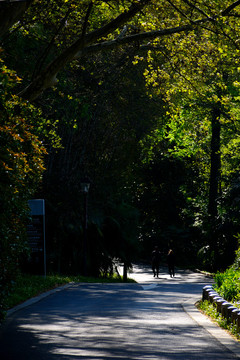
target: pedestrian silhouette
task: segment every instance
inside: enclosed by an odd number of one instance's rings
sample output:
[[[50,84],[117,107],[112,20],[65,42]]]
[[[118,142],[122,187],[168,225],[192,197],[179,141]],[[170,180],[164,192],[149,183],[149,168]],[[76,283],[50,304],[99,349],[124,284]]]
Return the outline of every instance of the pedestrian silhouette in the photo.
[[[170,249],[167,256],[168,269],[169,271],[170,277],[174,277],[175,275],[175,257],[172,249]]]
[[[154,277],[157,276],[157,278],[159,273],[160,257],[160,253],[158,247],[159,246],[155,246],[155,247],[152,253],[152,268],[154,276]]]

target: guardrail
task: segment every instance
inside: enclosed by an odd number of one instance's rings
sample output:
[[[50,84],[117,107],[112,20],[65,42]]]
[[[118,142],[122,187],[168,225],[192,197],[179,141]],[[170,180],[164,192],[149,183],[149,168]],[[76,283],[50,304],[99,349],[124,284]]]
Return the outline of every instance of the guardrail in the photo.
[[[218,312],[225,318],[233,323],[237,325],[237,329],[240,330],[240,308],[235,307],[234,305],[229,302],[228,302],[223,298],[215,291],[213,289],[211,285],[208,285],[203,287],[202,298],[203,301],[206,300],[214,304]]]

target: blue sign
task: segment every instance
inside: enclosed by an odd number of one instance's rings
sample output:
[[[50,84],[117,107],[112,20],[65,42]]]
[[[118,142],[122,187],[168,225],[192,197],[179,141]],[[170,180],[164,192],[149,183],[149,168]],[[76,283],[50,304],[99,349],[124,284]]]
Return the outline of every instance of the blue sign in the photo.
[[[26,270],[31,273],[39,274],[40,275],[44,274],[46,277],[46,257],[45,234],[45,203],[44,199],[35,199],[33,200],[29,200],[30,213],[31,217],[31,222],[28,224],[27,229],[28,241],[31,252],[31,256],[26,265]]]

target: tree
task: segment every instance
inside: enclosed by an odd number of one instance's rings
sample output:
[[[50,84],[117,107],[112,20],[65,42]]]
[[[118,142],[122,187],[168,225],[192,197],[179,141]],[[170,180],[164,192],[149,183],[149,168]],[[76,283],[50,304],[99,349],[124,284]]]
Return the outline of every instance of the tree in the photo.
[[[215,22],[231,15],[234,17],[233,9],[238,8],[239,1],[234,2],[227,6],[223,3],[224,9],[219,8],[218,2],[216,2],[216,13],[213,13],[213,8],[209,8],[205,5],[201,9],[188,1],[179,1],[178,7],[167,2],[164,14],[165,18],[163,23],[167,23],[165,29],[156,29],[162,22],[159,2],[153,0],[127,1],[120,5],[114,1],[109,2],[101,1],[85,1],[80,4],[65,2],[61,4],[57,4],[53,1],[46,5],[45,1],[41,0],[31,5],[22,26],[28,26],[29,21],[42,19],[44,22],[45,14],[41,13],[42,10],[48,11],[53,21],[51,25],[56,28],[42,57],[42,68],[34,76],[32,80],[18,95],[32,101],[38,97],[46,88],[56,85],[58,73],[68,64],[78,58],[80,60],[83,56],[103,50],[116,48],[122,45],[133,43],[141,43],[163,37],[168,37],[169,35],[185,33],[202,25],[208,23],[211,30],[216,31]],[[61,43],[61,33],[64,28],[64,35],[68,38],[68,32],[65,25],[67,21],[71,24],[70,33],[74,36],[70,45]],[[81,35],[77,36],[74,32],[72,26],[76,25],[74,20],[79,22],[79,16],[81,20]],[[131,26],[136,24],[139,33],[135,34],[126,35]],[[59,50],[47,60],[47,57],[54,44],[58,46]],[[154,12],[160,15],[157,19],[155,15],[152,22],[151,17]],[[102,21],[99,21],[95,14],[102,14]],[[168,25],[179,24],[180,21],[180,26],[166,28]],[[147,11],[143,16],[141,12],[143,9]],[[150,22],[145,27],[144,23],[146,20]],[[166,21],[166,14],[169,15],[169,21]],[[151,31],[146,31],[146,29],[153,28]],[[56,40],[60,37],[60,43]],[[198,19],[199,13],[202,18]],[[210,16],[205,13],[210,12]],[[58,18],[61,17],[60,24]],[[103,16],[106,12],[107,16]],[[124,28],[121,33],[122,26]],[[86,31],[90,28],[89,32]]]
[[[231,109],[235,108],[238,91],[238,74],[236,58],[232,54],[232,43],[227,42],[217,34],[213,34],[206,29],[202,29],[202,35],[191,32],[183,39],[176,37],[177,41],[166,45],[166,50],[157,53],[149,52],[149,60],[150,64],[145,74],[149,87],[165,96],[166,102],[170,104],[172,121],[167,126],[164,136],[170,139],[174,145],[175,149],[170,148],[169,152],[184,156],[196,156],[200,150],[200,154],[205,153],[198,166],[203,169],[205,188],[205,197],[204,216],[205,230],[210,225],[208,232],[208,244],[212,253],[217,254],[220,250],[223,244],[218,230],[221,222],[221,205],[220,200],[222,193],[222,187],[228,188],[229,184],[221,176],[222,170],[221,161],[226,162],[221,154],[227,140],[225,133],[230,134],[228,128],[230,123],[234,123],[234,113]],[[159,65],[165,56],[166,60],[163,65]],[[203,137],[206,130],[210,133]],[[197,122],[192,121],[197,118]],[[210,153],[210,158],[206,153]],[[196,149],[198,145],[200,149]]]
[[[59,86],[60,92],[54,92],[54,98],[49,98],[45,105],[46,113],[54,100],[54,111],[51,111],[51,121],[58,121],[57,132],[61,138],[61,148],[49,148],[48,165],[45,173],[43,185],[44,196],[47,200],[48,212],[47,230],[51,233],[50,248],[53,269],[67,270],[71,262],[71,271],[79,271],[79,264],[71,260],[71,256],[80,259],[82,235],[81,219],[82,215],[82,196],[80,186],[81,179],[85,173],[90,177],[92,184],[89,196],[89,241],[98,253],[98,261],[94,261],[95,276],[103,265],[98,270],[97,265],[101,259],[106,259],[103,255],[108,254],[106,263],[110,265],[117,253],[110,251],[110,240],[98,235],[104,232],[108,233],[106,223],[111,229],[111,224],[104,219],[115,210],[114,223],[124,223],[118,209],[123,207],[123,201],[126,207],[131,207],[132,199],[131,183],[135,181],[132,169],[133,163],[138,161],[139,151],[139,141],[155,122],[161,108],[161,104],[157,103],[146,94],[145,83],[142,73],[144,67],[137,67],[132,64],[134,57],[134,50],[129,46],[127,56],[124,50],[90,57],[82,64],[84,69],[77,67],[67,71],[67,76]],[[119,247],[118,257],[128,257],[126,244],[124,253]],[[127,235],[119,235],[119,231],[117,236],[121,239],[126,239]],[[129,242],[134,241],[129,235]],[[67,253],[70,260],[66,261]],[[128,218],[126,211],[126,223]],[[59,250],[54,254],[55,249]]]
[[[22,254],[27,252],[28,248],[26,238],[26,226],[29,215],[28,198],[29,200],[38,186],[44,170],[44,157],[46,152],[44,147],[38,138],[37,133],[32,123],[42,122],[41,114],[35,107],[22,101],[17,97],[10,96],[9,92],[20,80],[15,73],[7,68],[0,58],[0,81],[4,86],[0,91],[1,98],[0,135],[1,146],[0,159],[0,237],[0,321],[3,318],[6,304],[5,302],[17,273],[18,266],[21,260]]]
[[[156,0],[95,1],[53,1],[40,0],[25,2],[18,4],[1,4],[2,44],[4,48],[4,59],[9,68],[16,69],[18,74],[23,79],[15,88],[8,87],[8,95],[19,94],[13,98],[24,106],[20,109],[29,109],[29,100],[41,108],[53,133],[58,130],[65,148],[55,150],[46,138],[46,130],[35,109],[32,116],[26,118],[36,120],[33,133],[43,138],[51,154],[48,165],[49,188],[54,188],[57,176],[60,184],[72,183],[76,185],[71,197],[75,202],[72,226],[78,235],[82,227],[76,228],[79,216],[78,205],[78,180],[86,170],[94,174],[96,181],[96,198],[101,202],[106,183],[111,184],[110,199],[115,193],[119,204],[127,183],[127,198],[131,198],[131,191],[134,186],[133,168],[138,159],[138,144],[145,134],[149,135],[156,113],[150,111],[149,118],[144,111],[144,119],[139,120],[142,110],[137,108],[138,102],[133,102],[135,111],[130,114],[127,109],[131,104],[123,86],[129,89],[131,84],[124,78],[121,97],[114,101],[116,94],[113,84],[114,76],[109,76],[110,81],[105,81],[112,69],[108,64],[108,58],[117,54],[115,71],[121,59],[127,58],[127,51],[132,52],[128,59],[137,64],[146,54],[149,61],[149,76],[145,73],[147,81],[155,88],[161,89],[159,118],[169,119],[167,125],[163,124],[166,139],[173,145],[171,149],[171,155],[181,154],[193,158],[202,179],[206,179],[210,170],[207,155],[209,136],[203,139],[204,135],[210,127],[210,121],[204,118],[211,113],[216,115],[210,119],[221,125],[218,114],[214,110],[221,101],[221,116],[227,107],[224,86],[232,81],[227,82],[222,78],[229,63],[228,73],[235,75],[236,63],[238,59],[238,24],[239,0],[231,3],[215,1],[210,4],[201,4],[201,8],[191,1],[179,0],[173,5],[171,1],[160,2]],[[200,140],[201,148],[198,152],[193,141],[186,133],[197,134],[198,118],[192,126],[183,116],[193,119],[193,112],[185,110],[190,105],[198,109],[196,114],[202,115]],[[217,166],[212,178],[218,180],[219,168],[219,153],[217,147],[212,153],[215,157]],[[67,197],[62,207],[64,216],[72,208]],[[212,187],[212,204],[216,207],[216,181]],[[91,66],[95,69],[100,63],[102,71],[95,76],[91,76]],[[155,55],[161,64],[154,70],[151,63]],[[184,123],[179,134],[174,126],[178,121]],[[80,75],[81,81],[89,86],[78,87],[76,77]],[[225,64],[219,76],[215,68]],[[230,60],[229,52],[235,49],[234,58]],[[98,93],[100,88],[105,90],[102,98]],[[184,146],[179,145],[179,138],[183,139],[184,135]],[[9,12],[10,6],[15,6],[16,11]],[[104,82],[111,88],[107,90],[102,86]],[[8,123],[4,115],[4,104],[1,117]],[[145,91],[142,99],[146,105]],[[109,95],[108,101],[100,102]],[[32,183],[30,195],[35,188]],[[199,161],[204,153],[204,162]],[[52,87],[52,91],[46,91],[47,87]],[[106,55],[107,50],[111,50],[110,55]],[[217,85],[222,90],[218,94]],[[107,175],[101,180],[102,173]],[[61,169],[61,160],[65,165]],[[167,113],[172,110],[172,117]],[[18,121],[16,113],[13,118]],[[196,59],[201,60],[198,66]],[[96,104],[99,112],[95,112]],[[58,86],[56,80],[57,76],[59,80]],[[73,82],[73,88],[68,84]],[[88,136],[83,139],[83,133]],[[119,114],[120,107],[123,115]],[[84,66],[89,67],[86,72]],[[101,134],[101,141],[97,139]]]

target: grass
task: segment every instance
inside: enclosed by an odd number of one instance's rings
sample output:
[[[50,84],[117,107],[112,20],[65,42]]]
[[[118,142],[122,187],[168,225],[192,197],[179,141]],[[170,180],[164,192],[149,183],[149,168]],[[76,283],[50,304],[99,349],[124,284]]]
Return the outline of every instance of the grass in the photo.
[[[216,307],[211,303],[205,300],[206,301],[199,301],[196,305],[199,310],[206,315],[213,321],[219,325],[222,328],[226,330],[232,335],[239,341],[240,339],[240,334],[237,328],[237,325],[233,324],[230,320],[225,319],[221,314],[217,312]]]
[[[106,277],[94,278],[95,277],[73,276],[49,275],[45,277],[35,275],[23,274],[18,275],[14,284],[13,289],[7,300],[7,310],[23,302],[44,292],[69,283],[72,282],[98,283],[116,283],[123,282],[123,278],[115,275]],[[128,279],[128,282],[135,282],[132,279]]]
[[[216,292],[226,300],[233,304],[233,305],[240,308],[240,302],[239,304],[240,296],[240,269],[235,269],[232,267],[223,272],[219,272],[214,275],[214,282],[213,287]],[[214,321],[221,327],[227,330],[238,340],[240,340],[240,334],[238,330],[236,325],[229,320],[225,319],[222,315],[218,313],[215,306],[211,303],[207,301],[200,301],[197,305],[198,309],[208,316]]]

